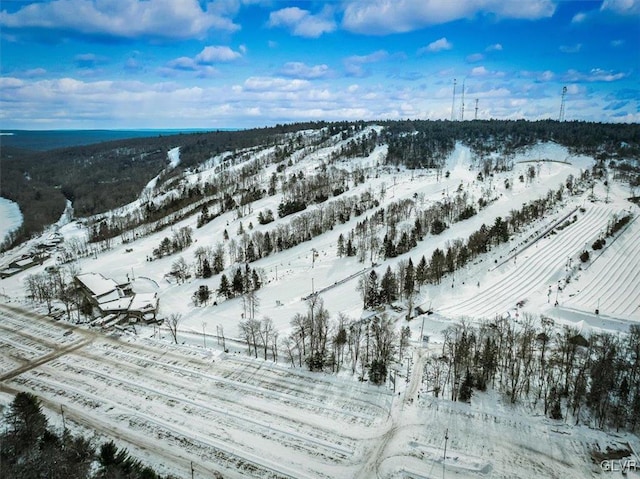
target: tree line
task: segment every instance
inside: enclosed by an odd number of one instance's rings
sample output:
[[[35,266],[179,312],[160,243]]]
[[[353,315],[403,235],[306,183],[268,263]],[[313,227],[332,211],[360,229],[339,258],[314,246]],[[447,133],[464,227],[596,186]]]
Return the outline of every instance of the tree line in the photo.
[[[476,327],[464,322],[445,330],[442,351],[431,356],[425,365],[424,377],[429,393],[437,397],[447,397],[454,401],[468,401],[475,391],[482,391],[491,388],[503,393],[511,403],[524,403],[554,419],[570,419],[600,428],[626,429],[636,433],[640,425],[640,327],[632,325],[627,333],[615,335],[603,332],[579,333],[575,328],[567,327],[557,328],[551,318],[524,315],[485,321]]]

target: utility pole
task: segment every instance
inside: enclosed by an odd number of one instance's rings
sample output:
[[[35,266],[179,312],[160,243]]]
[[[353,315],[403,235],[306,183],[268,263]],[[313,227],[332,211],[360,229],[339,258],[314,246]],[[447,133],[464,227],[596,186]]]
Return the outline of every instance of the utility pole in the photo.
[[[478,114],[478,101],[479,101],[476,97],[475,102],[475,113],[474,120],[477,120]]]
[[[444,479],[445,475],[445,469],[446,453],[448,437],[448,429],[446,429],[445,434],[444,457],[443,455],[443,479]]]

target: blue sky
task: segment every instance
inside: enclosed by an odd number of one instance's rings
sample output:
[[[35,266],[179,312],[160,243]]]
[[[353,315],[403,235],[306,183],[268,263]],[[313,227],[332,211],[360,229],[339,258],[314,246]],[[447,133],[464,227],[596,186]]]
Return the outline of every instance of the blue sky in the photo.
[[[324,1],[244,0],[47,0],[41,1],[3,0],[0,6],[0,129],[148,128],[219,128],[264,126],[287,122],[316,120],[427,119],[474,119],[477,98],[478,119],[558,119],[563,87],[567,86],[565,119],[612,122],[640,122],[640,0],[569,1],[547,0],[344,0]],[[453,104],[454,78],[457,94]],[[462,84],[465,94],[462,112]]]

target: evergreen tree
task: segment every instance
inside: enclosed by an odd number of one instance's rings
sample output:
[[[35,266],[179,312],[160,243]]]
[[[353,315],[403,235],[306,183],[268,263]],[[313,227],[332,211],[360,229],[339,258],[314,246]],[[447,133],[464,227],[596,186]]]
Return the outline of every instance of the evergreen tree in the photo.
[[[385,362],[381,359],[374,359],[371,363],[369,373],[369,377],[370,381],[377,385],[383,384],[385,382],[387,373],[387,368]]]
[[[419,286],[424,284],[427,278],[427,268],[428,268],[426,259],[424,255],[423,255],[420,260],[418,265],[416,269],[416,280]]]
[[[467,371],[465,378],[460,387],[460,390],[458,398],[461,401],[466,402],[470,401],[472,394],[473,379],[471,373]]]
[[[206,279],[206,278],[210,278],[212,275],[212,271],[209,262],[207,258],[204,258],[202,264],[202,277]]]
[[[345,250],[344,237],[342,233],[341,233],[338,238],[337,245],[337,253],[338,257],[341,257],[345,255]]]
[[[380,301],[385,303],[390,304],[397,299],[397,279],[390,266],[389,265],[380,283],[380,291],[379,295]]]
[[[222,274],[220,279],[220,283],[219,287],[217,291],[218,295],[223,297],[227,299],[232,298],[234,295],[226,275]]]
[[[364,308],[375,308],[379,304],[378,279],[377,273],[372,269],[365,282],[364,289]]]
[[[414,293],[415,287],[415,270],[411,259],[409,259],[405,272],[403,290],[406,297],[410,297]]]
[[[260,277],[258,273],[254,268],[251,273],[252,283],[252,290],[256,290],[260,288],[261,284]]]

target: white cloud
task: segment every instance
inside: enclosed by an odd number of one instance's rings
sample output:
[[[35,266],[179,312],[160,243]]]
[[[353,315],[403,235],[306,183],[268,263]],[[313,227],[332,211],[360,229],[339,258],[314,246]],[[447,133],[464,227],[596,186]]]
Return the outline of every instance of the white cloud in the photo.
[[[365,70],[364,65],[380,62],[389,58],[389,54],[384,50],[379,50],[368,55],[360,56],[356,55],[345,58],[343,62],[344,63],[347,74],[353,76],[365,76],[368,72]]]
[[[480,61],[484,60],[484,55],[480,53],[477,53],[469,55],[466,57],[466,61],[469,63],[476,63]]]
[[[429,53],[433,53],[446,50],[451,50],[454,46],[447,40],[446,36],[437,40],[418,50],[418,54]]]
[[[334,32],[336,28],[336,24],[332,17],[331,9],[327,8],[319,15],[313,15],[308,10],[304,10],[297,7],[289,7],[270,13],[268,25],[271,27],[283,27],[288,29],[293,35],[298,36],[312,38],[319,38],[322,34]]]
[[[54,0],[47,3],[34,3],[26,5],[14,13],[0,12],[0,25],[8,29],[37,29],[61,31],[76,34],[132,39],[140,37],[172,39],[201,38],[211,29],[232,32],[240,28],[229,19],[217,13],[213,7],[204,11],[197,0],[105,0],[101,1],[83,0]]]
[[[622,72],[615,72],[598,68],[594,68],[587,72],[582,72],[572,69],[568,70],[566,74],[562,77],[565,81],[580,82],[611,82],[620,80],[627,77],[629,74]]]
[[[625,41],[620,39],[616,39],[611,41],[610,44],[613,47],[618,47],[622,46],[625,42]]]
[[[470,71],[470,76],[479,77],[503,78],[505,75],[505,73],[501,71],[488,70],[485,66],[478,66],[480,67],[475,67]]]
[[[197,70],[197,65],[194,59],[189,57],[180,57],[175,59],[168,62],[167,65],[168,68],[180,70]]]
[[[573,23],[583,23],[587,18],[588,17],[586,13],[582,12],[578,12],[580,13],[575,14],[571,21]]]
[[[168,62],[165,69],[161,70],[161,73],[166,76],[173,76],[172,70],[198,71],[200,77],[210,77],[218,71],[210,65],[217,63],[221,63],[230,62],[240,58],[247,49],[243,46],[239,47],[239,51],[235,51],[226,46],[205,46],[203,50],[194,57],[179,57]]]
[[[194,59],[197,64],[210,64],[218,62],[228,62],[242,57],[242,53],[234,51],[230,48],[226,46],[206,46]],[[245,48],[241,47],[241,51]]]
[[[500,18],[533,19],[549,17],[555,12],[555,3],[551,0],[530,0],[514,1],[492,0],[469,0],[463,1],[441,0],[374,0],[366,2],[355,0],[347,0],[342,23],[345,29],[353,32],[372,35],[380,35],[411,31],[464,18],[471,18],[479,14],[491,14]]]
[[[30,78],[42,77],[42,76],[46,75],[47,71],[43,68],[36,68],[32,69],[29,69],[24,72],[24,76]]]
[[[487,69],[483,66],[478,66],[480,67],[476,67],[471,70],[471,75],[474,76],[484,76],[488,74],[489,73]]]
[[[142,128],[165,128],[168,123],[177,128],[200,126],[214,128],[226,126],[243,127],[261,126],[278,123],[318,119],[327,120],[352,120],[426,118],[451,118],[451,85],[438,84],[427,88],[401,88],[389,83],[332,85],[319,88],[315,82],[279,77],[251,77],[234,85],[205,82],[199,87],[186,87],[173,82],[146,83],[141,81],[86,81],[75,78],[45,79],[29,79],[10,77],[0,78],[0,100],[5,108],[0,111],[0,121],[7,128]],[[467,80],[470,98],[480,98],[479,118],[519,118],[536,119],[557,117],[558,85],[567,85],[569,93],[576,97],[590,95],[590,85],[572,82],[533,85],[526,77],[517,82],[511,78],[506,82],[497,81],[493,76],[501,74],[477,66],[480,75]],[[634,89],[630,94],[633,100],[626,106],[615,111],[603,110],[612,100],[593,94],[595,106],[579,109],[574,98],[571,118],[598,121],[617,121],[639,121]],[[586,73],[595,77],[613,73],[598,70]],[[469,118],[473,115],[469,106]]]
[[[503,46],[499,43],[495,43],[497,44],[490,45],[484,50],[488,52],[497,51],[501,51],[503,50]]]
[[[312,79],[322,78],[328,76],[331,72],[328,66],[325,64],[309,66],[301,62],[288,62],[281,68],[280,73],[285,76],[301,78]]]
[[[299,91],[310,84],[307,80],[293,79],[287,79],[275,77],[251,77],[244,81],[242,88],[244,91],[263,92],[269,91],[288,92],[292,92]]]
[[[640,15],[640,0],[604,0],[601,6],[601,11],[610,11],[617,14],[622,15]]]

